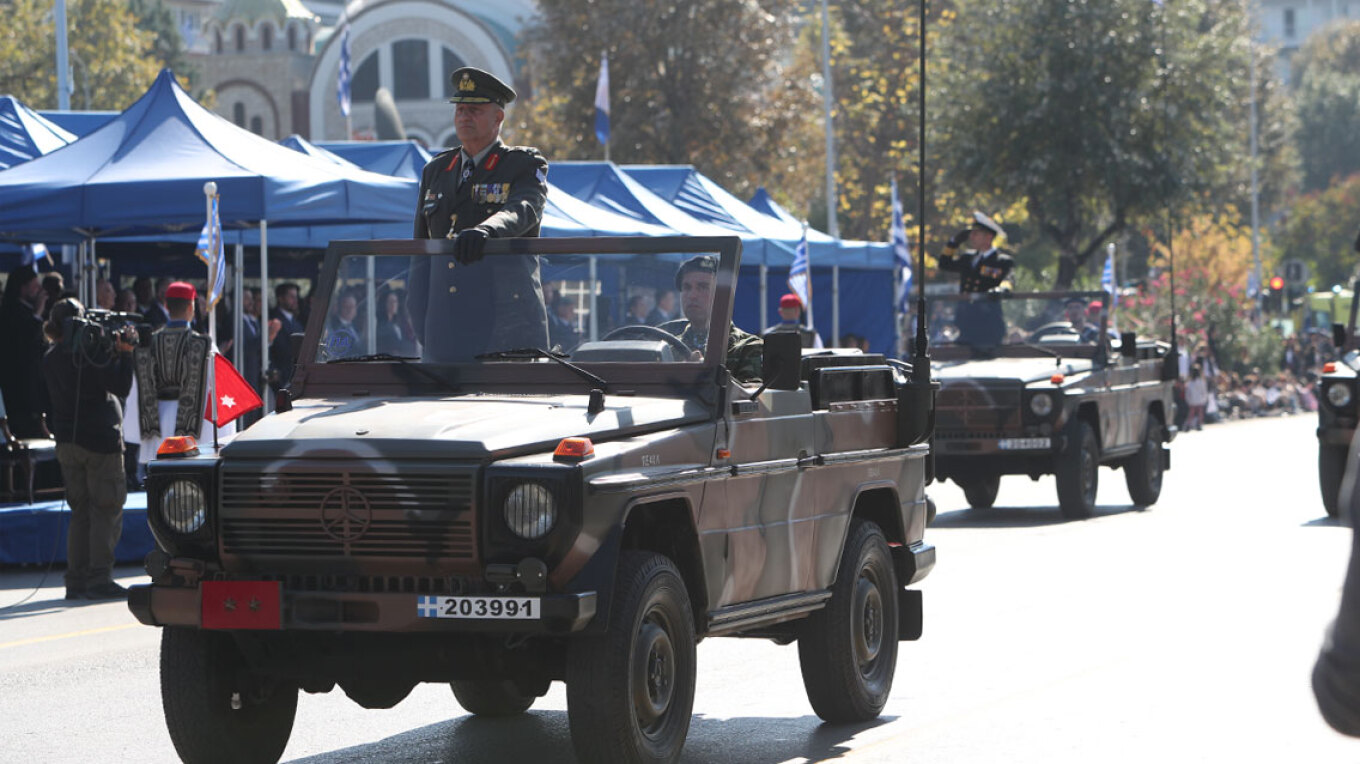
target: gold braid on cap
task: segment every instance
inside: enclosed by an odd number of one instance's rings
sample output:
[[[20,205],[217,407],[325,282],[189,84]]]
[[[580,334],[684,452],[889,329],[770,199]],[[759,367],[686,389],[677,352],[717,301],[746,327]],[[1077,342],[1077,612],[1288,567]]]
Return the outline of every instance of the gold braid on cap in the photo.
[[[465,73],[462,77],[458,84],[459,91],[464,92],[476,91],[476,86],[469,74]]]

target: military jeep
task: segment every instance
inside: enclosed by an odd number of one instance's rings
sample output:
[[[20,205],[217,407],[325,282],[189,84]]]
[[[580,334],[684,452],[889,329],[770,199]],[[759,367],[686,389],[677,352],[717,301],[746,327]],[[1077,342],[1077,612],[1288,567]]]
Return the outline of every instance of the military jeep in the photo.
[[[1174,438],[1173,395],[1174,365],[1167,363],[1167,344],[1137,339],[1131,332],[1118,336],[1117,345],[1108,328],[1108,295],[1103,292],[1036,292],[941,295],[930,301],[936,335],[933,353],[941,386],[936,402],[935,477],[956,481],[972,508],[992,508],[1002,475],[1055,475],[1060,512],[1068,519],[1089,518],[1095,510],[1099,465],[1123,469],[1131,498],[1138,505],[1153,505],[1160,495],[1163,471],[1170,467],[1168,443]]]
[[[1357,308],[1360,302],[1352,298],[1347,324],[1333,324],[1333,343],[1340,354],[1339,360],[1326,363],[1323,367],[1317,390],[1319,402],[1318,408],[1319,420],[1317,431],[1319,450],[1318,460],[1320,489],[1324,507],[1329,517],[1338,517],[1338,502],[1351,442],[1357,426],[1357,407],[1358,403],[1357,374],[1360,370],[1360,352],[1357,348],[1356,335]],[[1360,288],[1360,280],[1353,285],[1353,291]]]
[[[216,452],[154,461],[148,476],[149,520],[159,546],[146,560],[152,584],[132,588],[129,606],[143,624],[162,626],[161,683],[167,727],[184,761],[276,761],[290,736],[299,690],[320,694],[338,687],[364,708],[392,708],[419,682],[447,683],[464,710],[489,717],[523,713],[556,681],[565,681],[572,741],[582,762],[674,761],[680,754],[692,715],[698,639],[720,635],[797,642],[806,691],[815,713],[833,723],[878,716],[891,690],[899,640],[917,640],[922,628],[921,592],[907,588],[931,572],[936,550],[923,540],[931,394],[908,383],[910,368],[875,355],[824,353],[802,357],[797,334],[766,340],[757,378],[736,379],[726,363],[727,334],[716,330],[697,348],[654,326],[612,326],[608,305],[625,306],[629,295],[674,287],[678,266],[699,254],[714,256],[706,300],[685,305],[687,319],[718,328],[730,326],[740,251],[738,238],[497,239],[480,263],[456,264],[448,241],[336,242],[328,250],[290,393],[278,409]],[[557,285],[557,300],[575,300],[578,347],[484,348],[502,317],[426,329],[419,351],[409,357],[381,350],[375,303],[392,289],[454,300],[441,275],[537,256],[543,280]],[[541,296],[516,293],[493,303],[498,311],[518,301],[542,317]],[[326,320],[342,301],[353,322]]]

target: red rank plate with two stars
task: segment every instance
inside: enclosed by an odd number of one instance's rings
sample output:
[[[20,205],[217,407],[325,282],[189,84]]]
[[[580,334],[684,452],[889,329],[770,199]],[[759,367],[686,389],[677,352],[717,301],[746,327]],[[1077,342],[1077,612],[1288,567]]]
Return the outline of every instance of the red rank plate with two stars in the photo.
[[[204,581],[201,586],[201,629],[236,629],[281,630],[281,583],[274,581]]]

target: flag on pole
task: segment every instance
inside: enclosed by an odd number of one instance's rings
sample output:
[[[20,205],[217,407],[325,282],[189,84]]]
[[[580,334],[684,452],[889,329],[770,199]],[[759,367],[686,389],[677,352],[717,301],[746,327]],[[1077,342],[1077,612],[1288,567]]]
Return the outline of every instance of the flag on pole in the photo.
[[[796,248],[787,281],[789,289],[798,296],[804,307],[804,315],[807,325],[811,327],[812,317],[812,297],[809,270],[807,227],[805,222],[803,229],[803,236]]]
[[[45,244],[39,243],[33,243],[22,246],[20,261],[20,265],[30,265],[37,269],[38,265],[38,260],[47,259],[50,264],[54,264],[50,253]]]
[[[351,113],[351,63],[350,32],[347,18],[342,21],[339,69],[337,79],[337,96],[342,116],[349,117]]]
[[[214,308],[224,294],[226,278],[226,264],[218,204],[220,197],[213,194],[211,201],[210,212],[196,245],[195,254],[208,268],[208,276],[209,288],[207,298],[209,308]]]
[[[595,133],[600,143],[607,146],[610,135],[610,112],[609,79],[607,53],[602,53],[601,65],[595,98]]]
[[[1115,278],[1114,255],[1113,244],[1107,253],[1107,259],[1102,273],[1101,282],[1101,289],[1110,295],[1110,307],[1113,308],[1118,305],[1118,293]]]
[[[902,207],[894,174],[891,180],[891,238],[895,263],[900,270],[897,305],[897,312],[902,313],[910,313],[910,290],[912,282],[913,272]]]
[[[262,400],[252,387],[244,379],[225,356],[214,352],[214,363],[213,367],[214,385],[212,396],[206,405],[205,418],[219,427],[224,426],[247,412],[263,406]]]

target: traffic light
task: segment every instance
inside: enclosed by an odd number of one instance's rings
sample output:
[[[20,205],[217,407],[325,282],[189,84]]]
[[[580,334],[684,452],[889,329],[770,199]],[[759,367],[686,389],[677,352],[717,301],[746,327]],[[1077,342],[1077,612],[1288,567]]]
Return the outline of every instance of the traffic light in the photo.
[[[1268,283],[1269,289],[1269,298],[1267,302],[1267,309],[1280,313],[1284,312],[1285,308],[1285,300],[1284,296],[1285,280],[1282,276],[1276,275],[1271,278]]]

